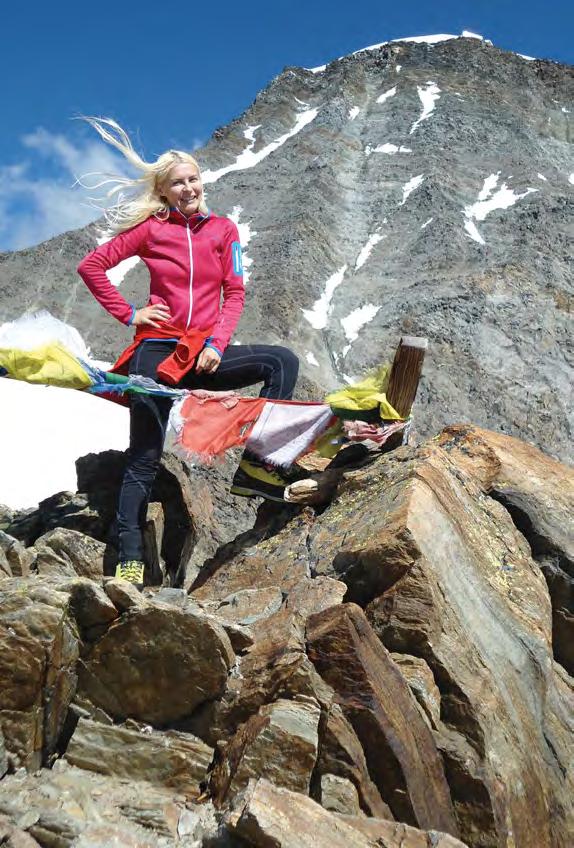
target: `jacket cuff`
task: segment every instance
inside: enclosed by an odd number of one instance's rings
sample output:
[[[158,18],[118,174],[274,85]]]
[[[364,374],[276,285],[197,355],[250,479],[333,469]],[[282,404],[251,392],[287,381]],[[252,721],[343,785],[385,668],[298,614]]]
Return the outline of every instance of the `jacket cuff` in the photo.
[[[208,339],[204,345],[204,347],[209,348],[213,350],[218,354],[220,358],[223,356],[223,352],[214,344],[210,341]]]
[[[131,304],[128,305],[130,306],[132,311],[130,316],[128,320],[127,321],[127,326],[131,326],[133,324],[134,316],[135,318],[136,308]]]

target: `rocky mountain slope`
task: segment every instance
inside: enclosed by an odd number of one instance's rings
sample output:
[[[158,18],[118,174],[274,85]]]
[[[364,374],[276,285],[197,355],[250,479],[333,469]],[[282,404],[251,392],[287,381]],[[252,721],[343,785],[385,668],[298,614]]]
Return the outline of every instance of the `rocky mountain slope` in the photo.
[[[446,423],[461,419],[520,436],[562,459],[572,459],[574,357],[571,320],[574,297],[570,264],[572,257],[574,68],[549,61],[531,61],[475,38],[458,38],[434,43],[400,42],[364,50],[318,69],[288,68],[257,96],[245,114],[217,132],[199,155],[212,208],[238,220],[247,258],[247,305],[236,337],[242,342],[287,342],[302,359],[301,395],[316,395],[390,356],[401,333],[430,337],[430,349],[416,411],[418,431],[431,435]],[[101,311],[74,272],[77,261],[96,244],[93,226],[20,252],[0,255],[0,320],[43,306],[79,328],[98,357],[111,358],[125,345],[129,333]],[[137,265],[126,272],[121,287],[129,301],[145,302],[146,273]]]
[[[79,464],[79,495],[63,493],[24,515],[0,517],[0,760],[0,843],[10,846],[151,848],[215,846],[269,848],[568,848],[574,828],[572,745],[574,725],[572,582],[574,578],[573,471],[514,438],[467,426],[452,426],[421,447],[402,447],[383,456],[377,450],[344,471],[332,500],[321,509],[263,506],[251,531],[225,525],[218,488],[222,472],[183,476],[171,457],[166,459],[150,511],[154,537],[160,545],[164,518],[171,545],[188,548],[180,581],[190,589],[170,587],[178,575],[148,574],[153,583],[142,592],[111,578],[108,537],[118,481],[109,479],[110,457],[93,457]]]

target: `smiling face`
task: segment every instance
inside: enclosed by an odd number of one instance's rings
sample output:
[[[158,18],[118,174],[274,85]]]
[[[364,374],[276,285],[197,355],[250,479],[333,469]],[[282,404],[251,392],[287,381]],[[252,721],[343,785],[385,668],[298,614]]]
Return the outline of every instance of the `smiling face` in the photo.
[[[174,207],[188,217],[198,212],[203,196],[203,187],[200,175],[197,167],[190,163],[180,163],[171,168],[166,179],[161,187],[161,196],[167,200],[169,206]]]

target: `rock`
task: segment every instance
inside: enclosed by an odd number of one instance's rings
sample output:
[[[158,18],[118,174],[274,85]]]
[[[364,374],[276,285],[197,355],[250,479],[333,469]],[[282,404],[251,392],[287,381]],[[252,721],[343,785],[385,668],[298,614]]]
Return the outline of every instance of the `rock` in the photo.
[[[321,792],[320,803],[323,808],[332,812],[356,816],[361,816],[361,810],[357,790],[352,782],[346,778],[331,774],[324,774],[321,778]]]
[[[70,608],[85,638],[91,640],[107,630],[108,625],[118,618],[118,611],[101,586],[88,579],[77,579],[64,585],[70,594]]]
[[[300,617],[283,608],[268,618],[258,622],[254,644],[238,659],[234,672],[230,675],[225,693],[219,702],[207,705],[206,711],[198,711],[189,729],[214,746],[220,740],[229,740],[235,733],[239,725],[245,722],[265,704],[269,703],[279,696],[292,699],[296,695],[305,695],[313,698],[323,705],[331,702],[333,692],[324,682],[306,655],[303,622]]]
[[[50,547],[39,544],[27,549],[34,553],[35,557],[32,566],[32,570],[41,577],[72,578],[77,576],[76,572],[72,564],[67,557],[58,554]]]
[[[316,770],[317,775],[321,777],[328,774],[339,777],[352,783],[356,790],[360,807],[368,816],[392,820],[393,816],[388,806],[384,803],[378,790],[370,776],[361,744],[351,724],[346,719],[340,706],[333,702],[326,711],[326,718],[322,723],[319,752]],[[317,793],[316,801],[321,795]]]
[[[227,596],[220,601],[216,601],[206,605],[210,613],[218,618],[244,626],[248,626],[263,618],[267,618],[274,613],[281,607],[283,600],[283,595],[278,587],[266,587],[262,588],[244,589]]]
[[[432,672],[424,659],[405,654],[391,653],[392,660],[396,663],[427,718],[431,727],[436,730],[440,724],[440,691],[436,685]]]
[[[4,551],[0,547],[0,577],[12,577],[13,575],[12,570],[9,563]]]
[[[553,459],[531,445],[512,437],[465,425],[455,425],[445,429],[437,442],[457,464],[471,474],[483,490],[505,506],[517,527],[529,542],[534,559],[542,569],[549,588],[553,611],[553,655],[570,674],[574,675],[574,532],[572,528],[572,516],[574,512],[574,469]]]
[[[319,576],[313,579],[307,578],[302,580],[292,589],[288,592],[286,600],[286,608],[297,612],[304,617],[320,612],[342,602],[348,587],[342,582],[329,577]]]
[[[51,548],[60,557],[70,563],[74,573],[81,577],[89,578],[100,582],[104,573],[104,561],[106,545],[102,542],[76,530],[58,527],[39,537],[34,544],[37,549],[39,546]]]
[[[200,784],[204,780],[213,756],[213,749],[189,734],[178,733],[174,731],[162,732],[155,731],[145,732],[117,726],[109,726],[80,717],[65,754],[67,760],[74,766],[98,773],[135,780],[144,780],[183,792],[190,797],[200,795]]]
[[[161,541],[161,559],[165,564],[172,585],[189,587],[203,562],[221,546],[252,526],[255,520],[255,506],[249,499],[229,497],[229,485],[235,469],[235,461],[230,457],[215,468],[189,467],[168,449],[164,453],[149,501],[161,506],[165,520]],[[76,464],[79,491],[86,493],[90,503],[96,505],[101,517],[101,535],[91,533],[104,541],[114,523],[114,514],[125,465],[125,455],[116,451],[108,451],[100,454],[91,454],[79,459]],[[146,536],[150,544],[149,552],[154,558],[152,536],[157,547],[160,529],[158,517],[152,513],[148,515],[155,526]]]
[[[224,750],[211,775],[210,786],[214,801],[218,806],[225,800],[233,797],[246,786],[250,778],[263,777],[277,785],[308,795],[311,777],[317,757],[320,708],[316,700],[298,698],[294,700],[279,699],[273,703],[264,706],[241,727]]]
[[[0,549],[4,554],[13,576],[27,576],[30,572],[31,567],[35,557],[34,552],[26,549],[22,543],[17,539],[0,530]]]
[[[259,590],[266,588],[278,588],[284,593],[288,593],[302,580],[308,577],[308,564],[307,537],[315,517],[308,511],[294,517],[284,528],[273,534],[272,529],[268,537],[261,538],[261,533],[255,530],[245,539],[239,551],[230,546],[229,557],[223,554],[206,564],[191,590],[191,595],[201,602],[216,601],[238,592],[255,587]]]
[[[251,781],[244,795],[239,797],[235,809],[226,817],[226,825],[231,832],[238,835],[254,848],[347,848],[372,848],[375,844],[390,848],[456,848],[466,848],[460,841],[448,835],[436,831],[426,832],[402,824],[381,820],[342,816],[328,811],[311,799],[260,779]]]
[[[6,848],[39,848],[39,843],[24,831],[12,824],[9,817],[4,815],[0,814],[0,844]]]
[[[94,645],[82,661],[80,667],[80,692],[115,718],[120,720],[129,717],[161,726],[190,715],[204,701],[217,698],[224,692],[228,670],[236,659],[229,640],[221,627],[201,613],[193,610],[173,608],[163,604],[149,602],[146,606],[123,615]]]
[[[375,636],[362,610],[354,604],[344,604],[311,616],[307,624],[307,640],[309,656],[322,676],[335,691],[338,702],[361,742],[369,770],[381,795],[398,819],[426,828],[436,828],[457,834],[457,827],[441,760],[429,729],[421,717],[413,697],[391,657]]]
[[[0,779],[5,775],[8,770],[8,763],[5,746],[3,734],[0,728]]]
[[[144,606],[146,602],[138,589],[133,585],[124,580],[113,578],[104,582],[104,591],[118,611],[122,613],[132,609],[138,609]]]
[[[0,723],[8,753],[13,764],[33,769],[49,759],[55,751],[68,709],[76,688],[76,673],[75,666],[78,655],[78,642],[74,627],[67,614],[68,595],[51,586],[39,584],[35,577],[6,579],[0,585],[0,678],[3,684],[0,690]]]
[[[510,829],[515,840],[545,846],[560,842],[574,828],[571,778],[560,771],[570,745],[562,731],[555,741],[548,743],[548,729],[567,708],[552,662],[551,609],[545,581],[522,534],[518,532],[508,512],[482,489],[457,458],[434,441],[416,449],[403,447],[363,468],[344,475],[336,501],[320,515],[310,529],[307,543],[313,571],[342,580],[349,586],[346,598],[363,605],[374,630],[388,650],[425,659],[440,691],[441,718],[446,727],[461,734],[477,755],[476,765],[469,760],[468,780],[450,786],[462,838],[471,843],[479,831],[485,843],[508,840]],[[563,809],[564,816],[547,816],[547,809]]]
[[[183,839],[179,842],[180,821],[182,837],[189,831],[200,840],[215,836],[217,828],[210,805],[199,809],[183,796],[170,789],[139,780],[119,779],[76,768],[59,759],[51,770],[44,769],[29,775],[13,774],[0,782],[0,808],[5,818],[0,817],[0,840],[5,819],[11,827],[26,830],[30,842],[22,843],[22,848],[39,844],[43,846],[82,846],[88,848],[162,848],[177,844],[188,845]],[[189,814],[194,818],[194,828],[189,828]],[[37,842],[31,837],[36,834]]]

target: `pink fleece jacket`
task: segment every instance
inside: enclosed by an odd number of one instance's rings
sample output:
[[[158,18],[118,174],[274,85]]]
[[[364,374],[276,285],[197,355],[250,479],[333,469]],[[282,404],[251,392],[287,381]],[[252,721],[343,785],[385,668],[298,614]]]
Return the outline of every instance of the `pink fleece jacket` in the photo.
[[[161,221],[152,216],[133,228],[119,234],[87,255],[78,266],[78,272],[94,296],[106,310],[124,324],[131,324],[135,309],[108,280],[105,272],[127,258],[138,255],[150,271],[150,291],[148,304],[165,303],[171,311],[171,324],[184,330],[214,327],[210,339],[211,345],[223,353],[239,320],[244,302],[244,292],[240,242],[237,227],[230,219],[212,214],[187,217],[173,209],[166,221]]]

